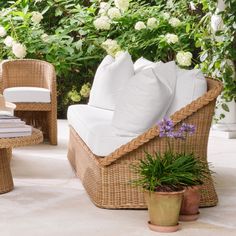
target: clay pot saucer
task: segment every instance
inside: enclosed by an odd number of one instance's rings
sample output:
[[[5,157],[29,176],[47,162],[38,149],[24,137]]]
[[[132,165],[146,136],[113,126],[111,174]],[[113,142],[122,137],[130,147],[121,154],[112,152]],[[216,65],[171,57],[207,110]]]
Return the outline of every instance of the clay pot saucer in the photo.
[[[186,221],[186,222],[190,221],[194,221],[198,219],[199,217],[200,212],[196,213],[198,214],[188,215],[180,215],[179,218],[180,221]]]
[[[178,224],[174,226],[160,226],[151,224],[150,220],[149,222],[148,220],[148,225],[149,229],[156,232],[167,233],[175,232],[179,230],[180,229],[180,225]]]

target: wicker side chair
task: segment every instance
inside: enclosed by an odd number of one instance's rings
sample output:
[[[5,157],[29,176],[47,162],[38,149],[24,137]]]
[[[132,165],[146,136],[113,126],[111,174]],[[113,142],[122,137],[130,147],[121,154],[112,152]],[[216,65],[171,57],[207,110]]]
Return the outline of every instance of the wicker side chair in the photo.
[[[68,158],[77,175],[81,180],[87,192],[94,204],[101,208],[120,209],[143,209],[147,207],[145,203],[144,196],[142,189],[137,187],[131,186],[130,180],[138,178],[137,174],[132,172],[130,166],[145,158],[144,150],[153,154],[157,151],[163,153],[167,147],[167,143],[166,138],[159,138],[159,129],[155,126],[146,132],[119,148],[108,156],[104,157],[95,156],[72,127],[70,127],[70,138],[68,148]],[[216,99],[222,90],[222,86],[221,82],[207,78],[208,88],[208,92],[201,97],[172,115],[171,117],[177,129],[184,122],[196,125],[197,129],[195,135],[191,136],[187,141],[187,151],[194,152],[197,157],[203,160],[207,160],[207,154],[208,138],[213,115],[214,113]],[[209,178],[205,179],[201,191],[201,207],[206,207],[215,206],[218,201],[212,178],[209,172]],[[175,151],[184,151],[184,146],[183,142],[176,140],[173,145]]]
[[[15,60],[3,61],[0,66],[2,71],[0,78],[1,93],[4,93],[4,90],[10,88],[27,87],[42,88],[50,90],[50,95],[49,102],[35,102],[32,98],[32,102],[28,101],[26,102],[18,101],[20,102],[14,101],[16,107],[15,114],[25,121],[26,123],[42,130],[44,134],[44,138],[49,140],[50,144],[57,145],[57,101],[56,78],[55,71],[53,65],[44,61],[29,59],[25,59],[21,60]]]

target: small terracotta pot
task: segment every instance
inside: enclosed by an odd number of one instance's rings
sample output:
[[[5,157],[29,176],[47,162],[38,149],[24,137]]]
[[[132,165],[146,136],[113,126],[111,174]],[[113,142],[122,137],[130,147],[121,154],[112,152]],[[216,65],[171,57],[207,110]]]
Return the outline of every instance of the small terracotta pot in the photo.
[[[150,221],[148,224],[150,229],[159,232],[174,232],[178,230],[179,228],[178,220],[183,196],[184,190],[183,191],[175,192],[145,192],[145,196],[148,207]]]
[[[200,196],[200,186],[192,186],[194,187],[189,187],[185,189],[185,190],[181,207],[179,220],[182,221],[193,221],[198,219],[199,215]]]

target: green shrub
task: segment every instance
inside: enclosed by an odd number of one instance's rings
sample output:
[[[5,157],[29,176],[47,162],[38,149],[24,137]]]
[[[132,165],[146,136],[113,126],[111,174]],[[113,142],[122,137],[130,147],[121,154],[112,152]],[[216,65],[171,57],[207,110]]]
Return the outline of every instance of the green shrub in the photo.
[[[217,35],[224,35],[225,39],[223,42],[218,42],[216,37],[212,33],[210,27],[210,19],[216,7],[216,1],[204,0],[197,1],[173,0],[130,1],[129,7],[126,0],[115,0],[121,5],[116,5],[120,9],[114,9],[115,5],[113,0],[106,1],[107,5],[97,0],[88,1],[76,0],[18,0],[0,2],[0,26],[4,27],[7,34],[20,44],[14,54],[4,41],[6,36],[0,33],[0,59],[25,57],[45,60],[53,64],[56,68],[58,80],[58,105],[59,117],[65,117],[68,105],[79,102],[83,103],[87,102],[87,92],[91,85],[95,71],[99,63],[106,54],[106,51],[114,56],[119,50],[128,50],[132,55],[134,60],[142,56],[148,59],[165,61],[176,60],[182,67],[201,67],[206,74],[221,79],[225,86],[225,99],[236,99],[236,87],[232,64],[236,62],[235,41],[236,9],[234,0],[226,0],[228,6],[222,16],[225,24],[224,28],[217,32]],[[86,83],[86,88],[82,87]]]

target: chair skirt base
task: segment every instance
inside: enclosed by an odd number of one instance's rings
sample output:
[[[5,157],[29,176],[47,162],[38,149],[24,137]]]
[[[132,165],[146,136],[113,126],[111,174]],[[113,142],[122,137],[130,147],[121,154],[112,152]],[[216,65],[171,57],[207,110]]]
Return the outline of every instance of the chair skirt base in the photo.
[[[137,178],[137,176],[131,169],[131,165],[136,163],[141,159],[145,158],[143,151],[138,149],[126,155],[108,166],[104,166],[99,163],[99,157],[95,156],[90,150],[72,127],[70,127],[70,139],[68,147],[68,158],[76,174],[81,180],[89,196],[94,204],[100,208],[117,209],[146,209],[147,207],[142,189],[138,187],[135,187],[130,184],[130,180]],[[201,200],[200,207],[209,207],[217,205],[218,200],[211,176],[204,184],[202,188]],[[144,150],[149,150],[153,145],[154,140],[144,145]]]

